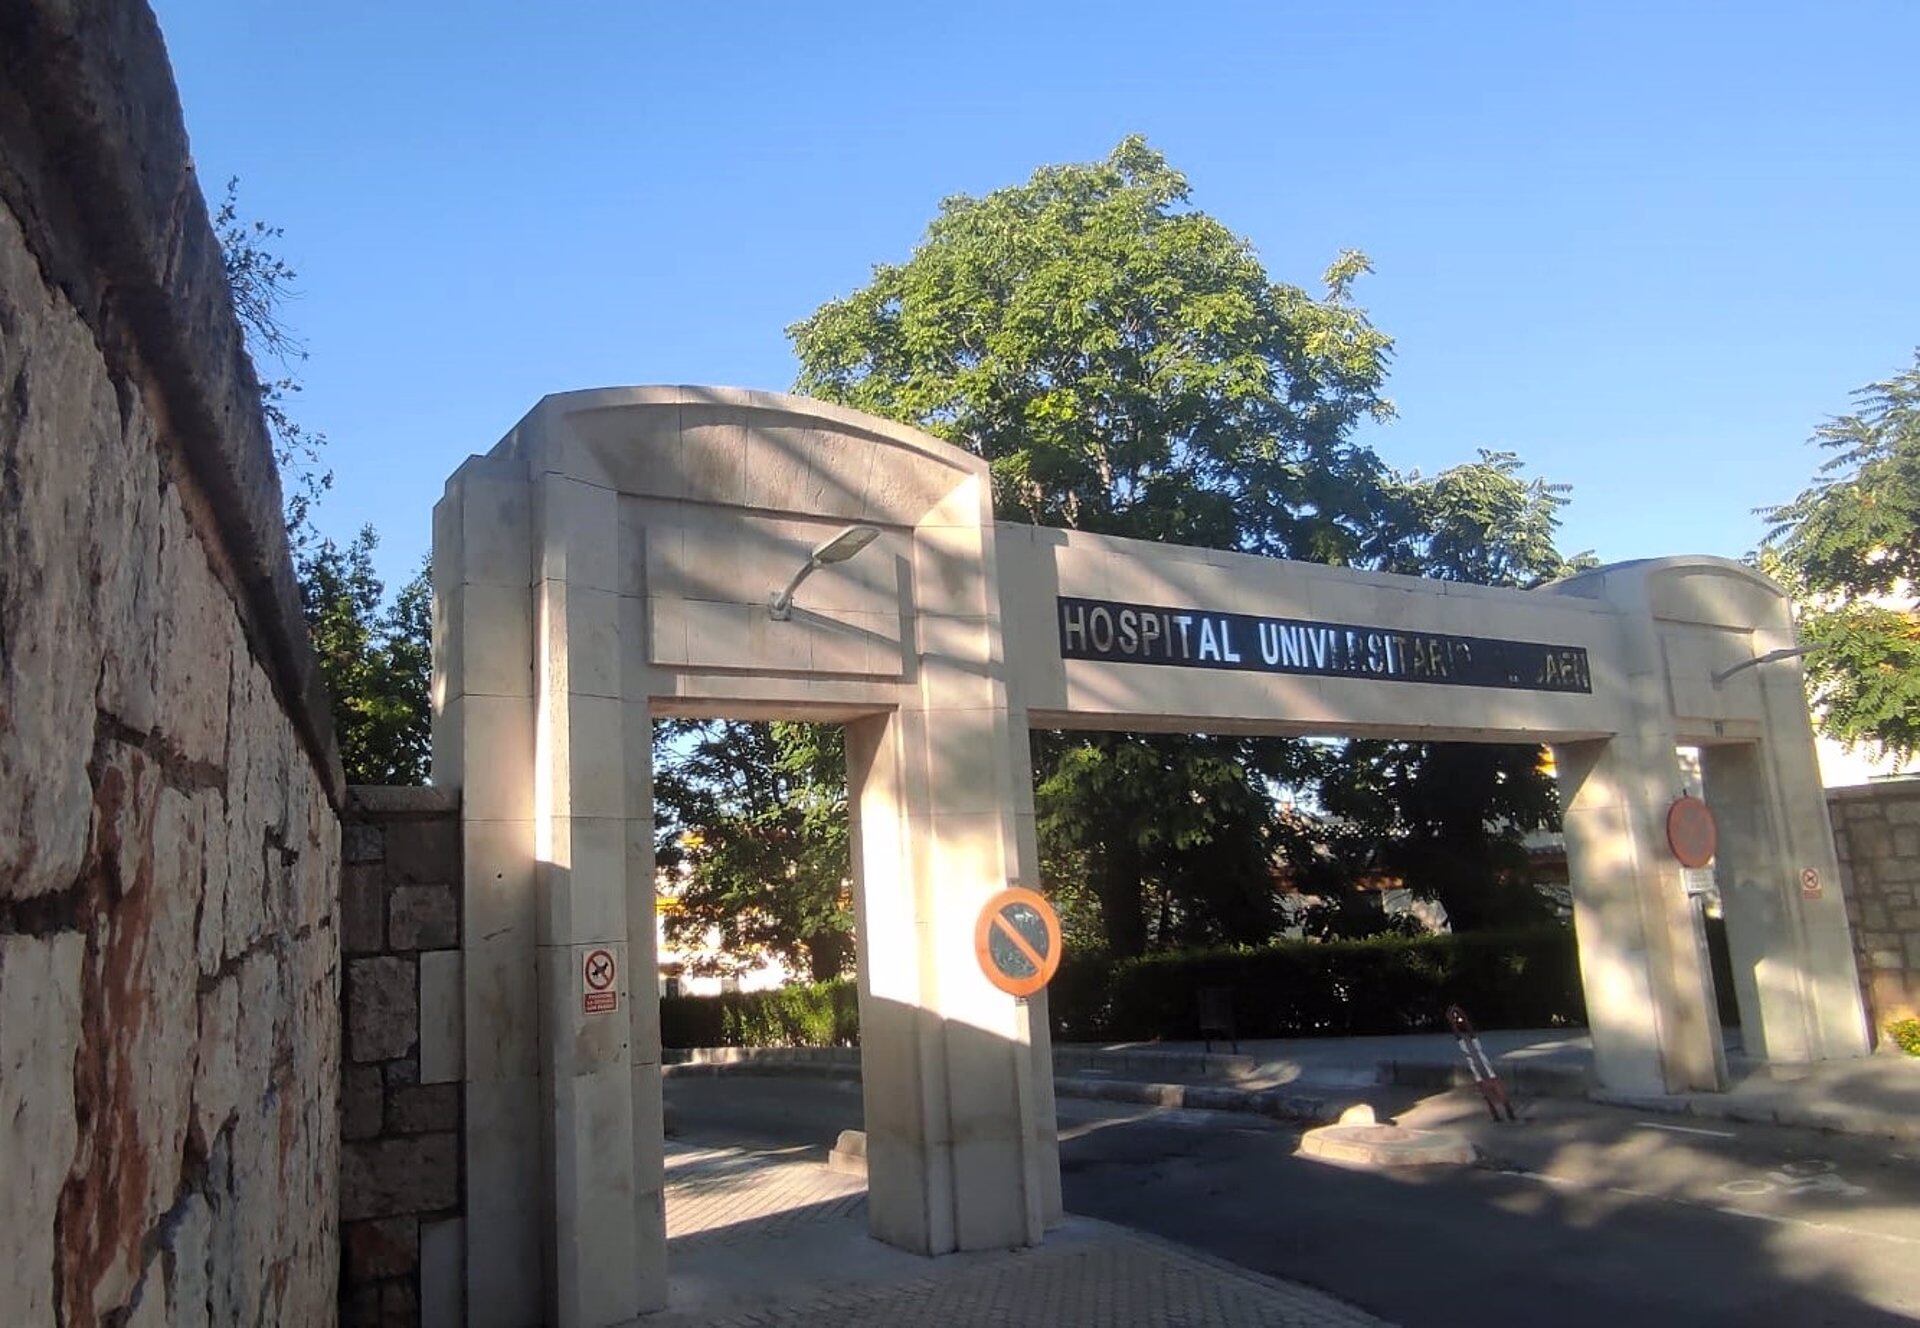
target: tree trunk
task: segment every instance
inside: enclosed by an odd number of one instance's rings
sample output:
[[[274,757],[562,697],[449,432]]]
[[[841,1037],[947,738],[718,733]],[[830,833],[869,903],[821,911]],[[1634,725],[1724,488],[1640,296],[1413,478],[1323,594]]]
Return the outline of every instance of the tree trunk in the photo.
[[[1128,826],[1110,826],[1107,845],[1097,856],[1095,890],[1101,906],[1102,922],[1109,952],[1115,958],[1129,958],[1141,955],[1147,947],[1141,858]]]
[[[845,932],[829,931],[808,938],[805,943],[811,980],[816,983],[831,980],[842,975],[847,965],[852,939]]]

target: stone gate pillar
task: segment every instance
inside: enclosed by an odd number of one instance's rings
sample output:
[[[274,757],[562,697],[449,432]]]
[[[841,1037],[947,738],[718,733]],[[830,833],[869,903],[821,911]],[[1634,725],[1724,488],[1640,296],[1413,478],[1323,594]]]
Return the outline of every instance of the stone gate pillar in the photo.
[[[1046,1223],[1045,1157],[1033,1139],[1041,1105],[1028,1009],[989,985],[971,950],[975,919],[984,903],[1016,876],[1021,853],[1014,811],[1018,787],[1031,787],[1024,752],[1016,758],[999,638],[999,604],[993,589],[990,510],[983,475],[955,487],[914,530],[915,625],[914,678],[896,709],[848,723],[849,803],[854,809],[863,1077],[871,1230],[883,1241],[925,1254],[1036,1244]]]
[[[872,1227],[884,1240],[927,1253],[1033,1244],[1059,1206],[1044,1014],[990,987],[971,953],[974,912],[1033,865],[1030,772],[1007,692],[986,463],[916,431],[812,402],[726,389],[638,387],[547,397],[493,451],[462,466],[435,514],[435,781],[464,790],[463,1043],[467,1134],[466,1294],[474,1324],[614,1324],[664,1304],[666,1292],[651,806],[652,717],[791,718],[848,725],[853,791]],[[854,562],[818,565],[803,592],[776,616],[768,596],[849,525],[864,536]],[[586,990],[607,969],[619,973],[609,992]]]
[[[1552,591],[1605,601],[1617,615],[1625,717],[1615,737],[1556,745],[1583,974],[1601,1087],[1633,1095],[1721,1088],[1725,1073],[1713,992],[1694,913],[1663,831],[1666,808],[1683,789],[1673,749],[1681,744],[1700,747],[1707,799],[1721,830],[1716,875],[1725,909],[1746,1053],[1755,1059],[1800,1061],[1861,1055],[1867,1040],[1835,851],[1820,784],[1799,665],[1789,660],[1758,661],[1795,643],[1790,607],[1781,588],[1751,569],[1716,558],[1669,558],[1620,564],[1567,579]],[[1808,893],[1800,884],[1807,871],[1819,885]]]

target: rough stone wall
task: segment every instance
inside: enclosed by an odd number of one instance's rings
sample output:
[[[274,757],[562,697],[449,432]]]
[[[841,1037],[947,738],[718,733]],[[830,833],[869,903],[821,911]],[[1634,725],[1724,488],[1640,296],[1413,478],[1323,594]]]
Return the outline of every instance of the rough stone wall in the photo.
[[[333,1318],[337,1274],[338,766],[293,588],[273,462],[157,30],[145,5],[0,0],[0,1317],[10,1324],[325,1323]]]
[[[457,1033],[432,999],[435,965],[459,965],[461,860],[458,794],[434,788],[352,788],[344,825],[341,937],[345,963],[345,1045],[341,1097],[342,1323],[409,1326],[420,1321],[421,1305],[449,1304],[460,1283],[461,1098],[447,1046]],[[431,1263],[422,1287],[422,1255]],[[421,1000],[424,970],[429,998]]]
[[[1920,779],[1827,790],[1829,805],[1854,938],[1858,966],[1874,1036],[1883,1041],[1888,1023],[1920,1014]]]

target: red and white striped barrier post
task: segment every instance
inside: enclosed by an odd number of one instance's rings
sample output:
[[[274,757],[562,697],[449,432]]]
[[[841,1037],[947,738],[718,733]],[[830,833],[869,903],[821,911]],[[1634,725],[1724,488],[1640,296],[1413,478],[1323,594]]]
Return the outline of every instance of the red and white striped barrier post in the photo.
[[[1503,1083],[1482,1046],[1475,1029],[1463,1008],[1455,1003],[1446,1009],[1445,1016],[1494,1120],[1501,1121],[1503,1112],[1506,1121],[1517,1121],[1517,1114]]]

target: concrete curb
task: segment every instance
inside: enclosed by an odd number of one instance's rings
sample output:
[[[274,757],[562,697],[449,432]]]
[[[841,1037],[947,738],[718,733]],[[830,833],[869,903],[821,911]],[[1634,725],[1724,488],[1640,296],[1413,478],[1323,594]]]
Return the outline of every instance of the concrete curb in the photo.
[[[1056,1095],[1179,1109],[1241,1112],[1281,1120],[1318,1123],[1335,1121],[1348,1103],[1325,1096],[1272,1089],[1256,1090],[1219,1085],[1198,1085],[1084,1078],[1057,1074],[1054,1083]],[[669,1053],[687,1055],[689,1059],[661,1065],[662,1077],[760,1076],[858,1080],[861,1075],[857,1049],[718,1048]]]
[[[1282,1120],[1316,1123],[1336,1121],[1346,1104],[1321,1096],[1273,1089],[1255,1090],[1213,1085],[1194,1085],[1085,1078],[1055,1075],[1055,1093],[1060,1096],[1158,1106],[1177,1109],[1240,1112]]]
[[[1670,1115],[1815,1130],[1829,1133],[1912,1142],[1920,1139],[1920,1120],[1857,1108],[1786,1105],[1765,1101],[1740,1101],[1736,1095],[1688,1095],[1677,1097],[1645,1097],[1594,1090],[1587,1095],[1596,1104]]]
[[[1052,1050],[1056,1074],[1069,1070],[1139,1071],[1149,1078],[1174,1075],[1241,1080],[1257,1077],[1261,1064],[1252,1056],[1204,1052],[1164,1051],[1148,1048],[1120,1047],[1094,1047],[1072,1044],[1056,1044]]]
[[[1593,1090],[1591,1080],[1586,1068],[1496,1061],[1495,1068],[1510,1089],[1533,1096],[1584,1098]],[[1378,1064],[1378,1083],[1425,1089],[1447,1089],[1474,1086],[1475,1080],[1463,1064],[1395,1061],[1389,1060]]]
[[[1062,1073],[1063,1061],[1093,1068],[1168,1069],[1185,1062],[1210,1061],[1230,1075],[1236,1067],[1219,1063],[1251,1058],[1128,1050],[1116,1053],[1070,1053],[1056,1057],[1055,1091],[1060,1096],[1182,1109],[1238,1112],[1316,1125],[1336,1121],[1356,1090],[1370,1085],[1305,1084],[1296,1089],[1253,1089],[1227,1084],[1182,1084],[1143,1079],[1107,1079]],[[1654,1113],[1806,1129],[1862,1137],[1920,1142],[1920,1119],[1854,1107],[1783,1104],[1776,1099],[1743,1100],[1739,1094],[1648,1097],[1609,1093],[1591,1086],[1583,1069],[1560,1066],[1499,1066],[1503,1078],[1522,1095],[1566,1098]],[[663,1053],[662,1076],[764,1075],[851,1080],[860,1078],[860,1053],[857,1047],[809,1048],[725,1048],[674,1049]],[[1381,1061],[1376,1084],[1426,1089],[1470,1087],[1473,1082],[1464,1067],[1422,1062]]]

